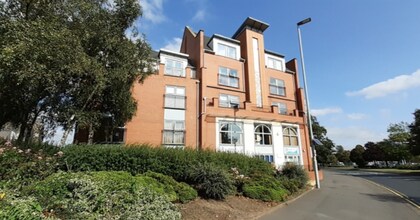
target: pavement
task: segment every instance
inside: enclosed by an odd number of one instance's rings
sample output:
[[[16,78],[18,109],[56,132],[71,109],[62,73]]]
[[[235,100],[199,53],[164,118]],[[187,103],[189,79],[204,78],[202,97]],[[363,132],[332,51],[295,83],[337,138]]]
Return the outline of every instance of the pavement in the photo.
[[[324,170],[324,179],[321,183],[321,188],[312,190],[303,196],[291,202],[281,205],[270,213],[260,218],[262,220],[277,220],[281,219],[292,220],[374,220],[396,220],[400,219],[409,220],[420,220],[420,209],[414,206],[398,195],[380,186],[360,177],[333,170]]]

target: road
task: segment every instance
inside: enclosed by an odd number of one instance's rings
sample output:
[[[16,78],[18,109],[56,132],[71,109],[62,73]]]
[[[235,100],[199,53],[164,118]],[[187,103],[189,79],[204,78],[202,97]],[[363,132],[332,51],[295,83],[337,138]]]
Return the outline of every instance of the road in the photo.
[[[349,174],[356,176],[362,177],[369,180],[380,184],[397,191],[407,196],[411,200],[420,205],[420,176],[407,175],[391,174],[384,173],[366,172],[350,172]]]
[[[277,220],[281,219],[292,220],[373,220],[394,220],[398,219],[411,220],[416,220],[420,219],[420,210],[409,204],[404,200],[388,191],[369,182],[362,178],[331,170],[324,170],[324,181],[321,182],[321,189],[315,189],[300,198],[288,204],[282,205],[272,212],[260,218],[262,220]]]

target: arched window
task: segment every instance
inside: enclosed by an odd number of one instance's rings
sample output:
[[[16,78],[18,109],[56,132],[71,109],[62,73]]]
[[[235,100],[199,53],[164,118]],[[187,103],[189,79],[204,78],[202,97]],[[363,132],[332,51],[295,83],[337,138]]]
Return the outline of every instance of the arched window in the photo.
[[[285,127],[283,131],[283,137],[284,145],[287,146],[292,146],[296,147],[299,146],[298,138],[298,134],[295,128],[291,127]]]
[[[272,137],[271,126],[266,124],[255,124],[255,132],[254,130],[255,136],[255,143],[258,145],[272,145]]]
[[[243,145],[243,136],[242,123],[228,122],[221,122],[220,129],[220,142],[221,144],[238,145]]]

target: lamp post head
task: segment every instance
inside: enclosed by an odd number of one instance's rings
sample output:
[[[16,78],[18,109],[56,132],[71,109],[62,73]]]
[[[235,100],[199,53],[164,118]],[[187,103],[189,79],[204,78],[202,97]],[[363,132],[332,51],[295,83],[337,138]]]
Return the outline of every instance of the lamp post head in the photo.
[[[305,24],[311,22],[311,18],[309,18],[311,17],[307,18],[297,23],[297,26],[300,26]]]

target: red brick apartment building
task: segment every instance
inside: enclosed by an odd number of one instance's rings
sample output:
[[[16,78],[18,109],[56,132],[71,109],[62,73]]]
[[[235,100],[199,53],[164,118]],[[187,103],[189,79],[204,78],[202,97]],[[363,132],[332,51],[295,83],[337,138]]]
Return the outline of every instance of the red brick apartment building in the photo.
[[[303,91],[299,86],[296,58],[286,62],[283,55],[267,50],[264,45],[264,32],[270,25],[252,18],[247,18],[231,38],[215,34],[209,37],[201,30],[196,33],[188,27],[185,28],[180,51],[160,50],[156,55],[159,62],[157,73],[148,77],[143,84],[137,83],[133,86],[132,93],[138,103],[137,112],[133,119],[126,124],[120,135],[122,141],[127,144],[142,143],[172,147],[186,147],[243,153],[252,156],[257,156],[280,167],[286,162],[294,162],[304,165],[308,170],[312,170],[311,157],[307,127],[304,114],[304,102]]]

